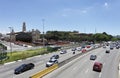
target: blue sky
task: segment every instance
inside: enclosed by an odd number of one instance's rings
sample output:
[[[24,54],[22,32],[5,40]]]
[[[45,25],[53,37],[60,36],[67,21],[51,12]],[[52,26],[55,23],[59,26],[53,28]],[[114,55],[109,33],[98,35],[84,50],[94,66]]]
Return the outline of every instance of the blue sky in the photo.
[[[42,33],[43,31],[42,19],[44,19],[44,30],[47,31],[57,30],[60,31],[73,31],[75,30],[80,32],[81,33],[95,33],[95,28],[97,33],[107,32],[109,34],[116,35],[120,35],[120,0],[0,0],[0,33],[6,33],[10,32],[10,31],[9,27],[13,27],[15,32],[21,31],[22,29],[22,23],[26,21],[27,31],[34,29],[39,29]]]

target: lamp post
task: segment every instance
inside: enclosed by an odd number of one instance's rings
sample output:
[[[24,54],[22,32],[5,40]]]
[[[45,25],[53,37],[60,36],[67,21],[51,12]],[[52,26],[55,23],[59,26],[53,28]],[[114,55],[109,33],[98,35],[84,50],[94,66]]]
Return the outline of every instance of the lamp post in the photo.
[[[11,57],[12,55],[12,47],[11,40],[12,42],[11,37],[12,31],[12,27],[9,27],[10,31],[10,47]]]
[[[44,21],[46,20],[42,19],[43,29],[43,49],[45,47],[44,36]]]

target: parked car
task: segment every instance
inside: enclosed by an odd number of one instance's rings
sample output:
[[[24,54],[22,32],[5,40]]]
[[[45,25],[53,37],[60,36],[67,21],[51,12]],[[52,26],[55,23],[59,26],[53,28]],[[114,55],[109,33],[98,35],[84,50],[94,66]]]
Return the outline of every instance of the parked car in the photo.
[[[33,69],[35,65],[33,63],[29,63],[27,64],[23,64],[14,70],[14,74],[19,74],[28,70]]]
[[[58,60],[56,59],[51,59],[46,63],[46,67],[49,67],[53,65],[58,63]]]
[[[103,64],[99,62],[95,62],[93,66],[93,71],[96,71],[101,72],[103,65]]]
[[[55,54],[57,55],[53,55],[50,59],[59,59],[59,55]]]
[[[64,54],[68,52],[66,50],[62,50],[61,49],[60,54]]]
[[[95,55],[91,55],[90,58],[90,60],[94,60],[98,57]]]

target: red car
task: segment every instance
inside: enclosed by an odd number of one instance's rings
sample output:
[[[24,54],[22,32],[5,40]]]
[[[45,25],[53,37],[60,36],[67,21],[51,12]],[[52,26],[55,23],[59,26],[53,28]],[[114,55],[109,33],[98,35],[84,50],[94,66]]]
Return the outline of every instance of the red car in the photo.
[[[89,48],[92,46],[88,45],[85,47]]]
[[[103,64],[99,62],[95,62],[93,66],[93,71],[96,71],[101,72],[103,65]]]
[[[86,49],[82,49],[82,53],[86,52],[87,50]]]

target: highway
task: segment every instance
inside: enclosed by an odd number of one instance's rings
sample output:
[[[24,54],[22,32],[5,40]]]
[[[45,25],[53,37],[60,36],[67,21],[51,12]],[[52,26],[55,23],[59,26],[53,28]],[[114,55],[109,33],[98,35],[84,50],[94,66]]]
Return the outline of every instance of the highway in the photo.
[[[101,48],[94,50],[91,52],[85,54],[76,59],[61,67],[49,74],[42,78],[118,78],[118,68],[120,56],[120,50],[118,49],[110,50],[110,53],[105,53],[106,49],[102,48]],[[100,72],[96,72],[91,69],[93,69],[93,65],[95,61],[97,61],[102,63],[103,65],[102,71]],[[97,59],[94,61],[92,60],[90,60],[90,56],[91,54],[95,54],[97,55]]]
[[[31,58],[25,59],[27,60],[20,61],[10,64],[5,65],[1,65],[0,68],[1,69],[0,72],[0,78],[28,78],[32,75],[46,68],[45,65],[46,67],[46,63],[52,55],[57,54],[61,55],[60,56],[59,60],[58,61],[60,62],[64,60],[73,56],[71,49],[68,49],[66,54],[60,54],[59,50],[58,52],[56,52],[47,54],[33,57]],[[17,75],[14,74],[14,69],[21,65],[21,64],[26,63],[30,63],[31,62],[35,64],[35,68],[31,70],[25,72]],[[75,55],[79,53],[82,53],[78,51],[77,50]]]

